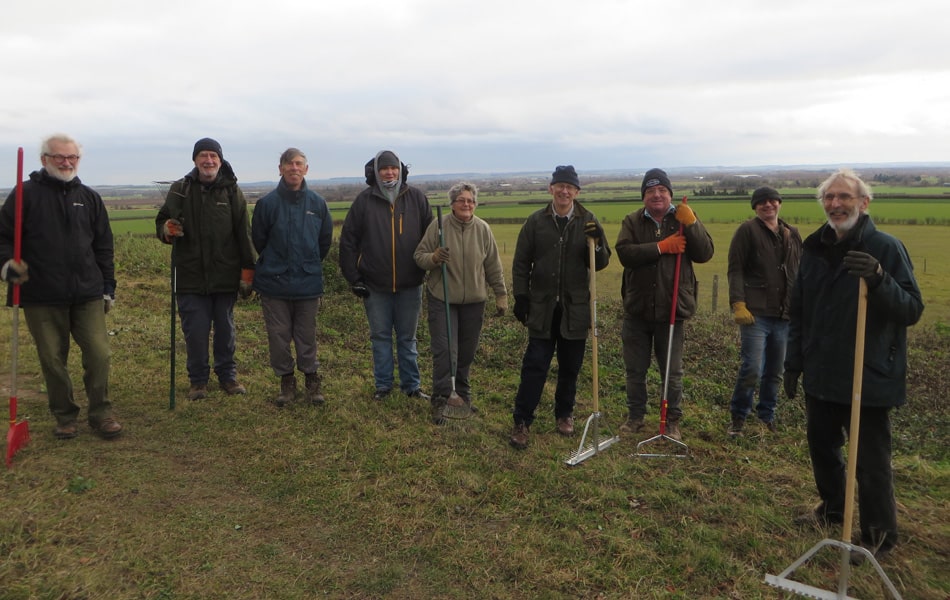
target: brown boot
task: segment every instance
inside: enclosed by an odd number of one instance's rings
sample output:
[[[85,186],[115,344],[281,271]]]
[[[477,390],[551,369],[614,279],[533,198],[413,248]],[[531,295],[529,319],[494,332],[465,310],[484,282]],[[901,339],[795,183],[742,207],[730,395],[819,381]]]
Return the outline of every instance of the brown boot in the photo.
[[[282,407],[294,401],[296,394],[297,382],[296,384],[295,374],[292,373],[281,376],[281,389],[280,393],[275,400],[275,406]]]
[[[514,425],[511,436],[509,441],[511,446],[517,449],[525,449],[528,445],[529,429],[527,425],[522,423]]]
[[[325,398],[321,392],[321,377],[316,373],[307,373],[305,376],[305,396],[307,401],[314,405],[320,405],[325,403]]]

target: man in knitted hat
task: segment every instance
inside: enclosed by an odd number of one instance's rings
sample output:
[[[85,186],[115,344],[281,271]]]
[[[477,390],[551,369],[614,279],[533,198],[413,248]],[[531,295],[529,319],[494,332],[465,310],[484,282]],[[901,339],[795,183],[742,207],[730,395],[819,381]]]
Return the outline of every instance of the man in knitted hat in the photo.
[[[739,325],[741,342],[740,358],[741,362],[730,406],[732,416],[728,434],[733,437],[741,435],[744,424],[752,408],[757,384],[759,389],[759,402],[755,408],[758,419],[772,432],[776,431],[775,414],[779,389],[782,383],[789,321],[789,302],[802,251],[802,240],[798,231],[779,218],[782,199],[778,191],[764,185],[753,192],[751,202],[755,216],[739,226],[733,236],[728,255],[729,298],[734,320]]]
[[[665,171],[656,168],[646,171],[641,186],[643,207],[624,218],[616,246],[617,254],[624,269],[621,293],[625,307],[622,333],[623,357],[625,366],[628,419],[620,428],[621,433],[636,434],[643,428],[647,404],[646,378],[654,348],[662,380],[667,381],[666,365],[669,364],[667,397],[668,405],[666,435],[677,440],[681,440],[682,359],[684,335],[684,322],[694,314],[696,307],[696,280],[692,263],[705,263],[712,258],[714,250],[712,238],[685,200],[678,206],[672,205],[672,184]],[[677,255],[682,255],[672,339],[670,333],[674,283]]]
[[[553,408],[557,432],[568,437],[574,433],[573,413],[578,375],[582,365],[591,321],[589,287],[590,267],[588,237],[596,243],[595,268],[598,272],[608,265],[611,252],[602,228],[596,217],[576,200],[580,190],[580,180],[572,165],[555,167],[549,187],[552,202],[528,217],[519,234],[512,266],[515,317],[528,328],[529,340],[522,361],[520,385],[514,402],[513,419],[514,423],[509,442],[515,449],[525,449],[528,444],[529,429],[534,420],[553,357],[557,353],[558,371]]]
[[[391,150],[379,151],[364,167],[367,186],[353,201],[345,219],[340,236],[340,269],[354,294],[363,301],[369,324],[373,357],[375,389],[374,400],[382,401],[390,395],[394,387],[394,365],[393,338],[395,333],[400,388],[406,396],[429,401],[429,396],[421,391],[416,334],[421,307],[423,280],[426,272],[415,263],[414,252],[433,217],[427,197],[421,190],[407,184],[408,169]]]
[[[224,159],[221,146],[215,139],[203,138],[195,143],[192,155],[194,168],[182,178],[172,184],[155,220],[157,237],[165,243],[174,244],[173,253],[176,272],[176,298],[186,345],[188,374],[190,382],[189,400],[198,400],[206,397],[211,368],[209,364],[209,338],[213,328],[213,368],[222,390],[231,395],[247,393],[245,387],[237,381],[237,370],[234,356],[236,343],[233,309],[239,290],[245,298],[252,289],[255,253],[251,240],[247,204],[230,164]]]

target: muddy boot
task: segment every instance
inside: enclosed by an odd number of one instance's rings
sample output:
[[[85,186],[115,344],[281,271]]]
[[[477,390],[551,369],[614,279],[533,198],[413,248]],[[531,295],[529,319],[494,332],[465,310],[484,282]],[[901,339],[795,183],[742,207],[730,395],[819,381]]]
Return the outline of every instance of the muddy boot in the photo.
[[[283,407],[295,400],[297,383],[294,374],[292,373],[281,376],[281,389],[280,393],[275,400],[275,405],[279,407]]]
[[[316,373],[307,373],[305,376],[305,396],[307,401],[314,405],[320,405],[325,402],[325,398],[321,392],[321,377]]]
[[[443,412],[446,410],[447,398],[443,396],[433,395],[430,400],[431,404],[431,422],[435,425],[446,425],[446,419]]]

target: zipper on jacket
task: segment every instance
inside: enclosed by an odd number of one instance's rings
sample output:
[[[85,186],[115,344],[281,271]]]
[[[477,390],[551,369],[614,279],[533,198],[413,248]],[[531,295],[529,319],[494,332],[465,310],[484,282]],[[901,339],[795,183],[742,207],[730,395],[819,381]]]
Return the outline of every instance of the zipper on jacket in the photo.
[[[391,214],[391,256],[393,293],[395,293],[397,289],[396,282],[396,221],[395,208],[394,204],[390,204]]]

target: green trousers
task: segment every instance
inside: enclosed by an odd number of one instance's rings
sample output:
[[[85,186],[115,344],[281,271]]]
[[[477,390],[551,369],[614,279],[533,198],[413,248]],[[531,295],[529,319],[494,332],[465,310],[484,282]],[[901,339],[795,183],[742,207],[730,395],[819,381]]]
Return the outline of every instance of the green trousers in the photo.
[[[103,419],[112,416],[112,408],[108,392],[108,383],[110,367],[110,349],[106,330],[103,301],[99,299],[79,304],[23,307],[25,319],[36,346],[39,360],[46,384],[49,407],[59,426],[77,421],[81,408],[75,401],[72,382],[67,367],[71,335],[82,353],[83,381],[89,406],[87,418],[90,425],[97,427]]]

